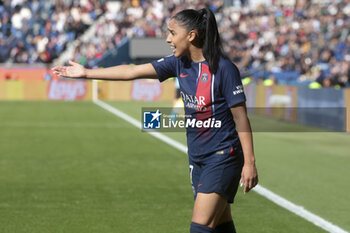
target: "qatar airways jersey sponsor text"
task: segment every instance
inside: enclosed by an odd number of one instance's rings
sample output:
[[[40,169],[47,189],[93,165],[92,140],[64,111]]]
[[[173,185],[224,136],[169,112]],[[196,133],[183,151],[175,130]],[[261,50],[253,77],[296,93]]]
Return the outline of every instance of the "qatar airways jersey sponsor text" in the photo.
[[[206,98],[203,96],[196,96],[184,93],[185,92],[181,91],[181,96],[183,101],[186,108],[194,109],[197,111],[205,111],[207,108],[206,102]]]

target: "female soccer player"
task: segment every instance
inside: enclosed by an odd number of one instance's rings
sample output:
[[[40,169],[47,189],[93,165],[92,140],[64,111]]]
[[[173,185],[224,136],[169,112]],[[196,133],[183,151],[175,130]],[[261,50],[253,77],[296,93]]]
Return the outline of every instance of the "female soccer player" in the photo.
[[[221,127],[215,129],[211,128],[198,129],[187,128],[187,139],[191,181],[195,199],[190,233],[231,233],[236,231],[231,215],[230,205],[234,199],[240,179],[246,193],[258,183],[250,124],[246,114],[245,97],[238,69],[223,53],[220,39],[214,14],[207,7],[198,11],[194,10],[184,10],[176,14],[171,20],[168,25],[169,34],[166,40],[174,50],[172,55],[151,63],[139,65],[123,65],[102,69],[86,69],[75,62],[69,61],[70,66],[58,67],[53,68],[54,73],[58,75],[73,78],[78,78],[112,80],[131,80],[145,78],[158,78],[161,82],[170,77],[178,77],[180,84],[182,98],[184,102],[186,115],[190,114],[195,119],[204,121],[210,118],[221,122]]]

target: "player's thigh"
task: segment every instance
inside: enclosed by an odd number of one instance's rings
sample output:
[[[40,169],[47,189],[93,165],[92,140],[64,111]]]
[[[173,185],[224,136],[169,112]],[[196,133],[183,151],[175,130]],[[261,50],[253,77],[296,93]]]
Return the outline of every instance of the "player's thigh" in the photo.
[[[198,224],[208,226],[213,228],[216,226],[225,210],[228,204],[226,199],[222,196],[217,193],[198,193],[195,202],[193,211],[192,222],[194,222]]]
[[[218,226],[218,225],[232,221],[231,209],[230,206],[231,206],[228,202],[227,205],[218,221],[217,222],[216,226]]]

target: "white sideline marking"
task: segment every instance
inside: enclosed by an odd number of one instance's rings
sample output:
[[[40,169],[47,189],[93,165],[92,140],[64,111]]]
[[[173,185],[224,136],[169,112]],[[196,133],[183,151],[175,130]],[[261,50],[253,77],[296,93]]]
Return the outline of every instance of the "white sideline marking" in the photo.
[[[99,100],[95,100],[94,103],[106,110],[123,119],[136,127],[140,129],[142,129],[141,122],[115,108],[111,106],[106,103]],[[180,143],[170,138],[169,137],[158,132],[147,132],[147,133],[168,144],[181,151],[182,152],[187,153],[187,147]]]
[[[269,200],[293,213],[297,215],[319,227],[331,233],[349,233],[338,226],[324,219],[319,216],[314,214],[307,210],[302,206],[298,206],[282,197],[265,188],[258,184],[253,190],[259,194],[259,195],[263,196]],[[132,117],[109,105],[99,100],[94,100],[93,102],[102,108],[108,111],[130,123],[136,127],[140,129],[142,128],[141,123]],[[171,146],[181,151],[182,152],[187,153],[187,147],[163,134],[158,132],[146,132]]]
[[[298,206],[282,197],[265,188],[260,185],[257,185],[253,190],[262,196],[263,196],[278,205],[303,218],[317,226],[329,232],[334,233],[348,233],[348,232],[328,221],[327,221],[319,216],[314,214],[307,210],[302,206]]]

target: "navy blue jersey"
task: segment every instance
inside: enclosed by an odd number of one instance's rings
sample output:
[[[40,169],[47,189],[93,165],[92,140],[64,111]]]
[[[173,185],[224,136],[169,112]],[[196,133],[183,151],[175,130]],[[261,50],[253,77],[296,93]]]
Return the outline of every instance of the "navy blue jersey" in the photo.
[[[219,128],[210,127],[206,128],[194,128],[186,127],[188,151],[189,156],[200,157],[231,146],[235,148],[240,148],[240,143],[231,112],[230,107],[246,101],[239,72],[236,66],[229,60],[221,58],[219,63],[219,67],[215,75],[210,73],[208,63],[205,61],[197,63],[191,61],[186,57],[177,58],[173,55],[163,58],[157,61],[152,62],[161,82],[171,77],[178,77],[181,92],[181,96],[184,103],[186,115],[191,115],[191,117],[200,121],[212,120],[212,122],[222,122]]]

